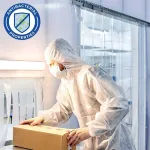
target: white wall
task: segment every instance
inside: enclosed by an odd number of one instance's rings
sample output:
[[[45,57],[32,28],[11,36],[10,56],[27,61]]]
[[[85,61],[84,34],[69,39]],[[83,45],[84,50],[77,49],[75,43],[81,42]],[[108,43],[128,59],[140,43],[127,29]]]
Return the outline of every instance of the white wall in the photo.
[[[48,42],[54,39],[62,37],[63,38],[69,42],[73,47],[76,51],[79,51],[79,47],[78,46],[80,42],[80,36],[79,32],[80,22],[77,17],[76,11],[78,11],[72,4],[70,0],[48,0],[48,3],[46,4],[47,12],[47,18],[48,24],[47,22],[48,36]]]
[[[45,8],[44,2],[45,0],[36,1],[30,0],[17,0],[13,1],[11,0],[7,0],[2,2],[0,12],[0,25],[1,23],[0,30],[1,35],[0,38],[0,61],[1,59],[12,60],[20,60],[39,61],[44,60],[43,53],[43,52],[45,48],[45,32],[46,34],[45,27]],[[37,9],[40,15],[41,19],[41,26],[37,34],[32,38],[28,40],[22,41],[16,40],[9,36],[7,32],[5,30],[3,24],[3,19],[6,12],[12,5],[16,4],[17,3],[27,3],[31,5]]]
[[[57,38],[63,38],[68,41],[77,52],[79,52],[80,35],[79,28],[79,23],[80,23],[77,19],[75,11],[76,11],[72,5],[71,1],[69,0],[47,0],[46,3],[46,16],[47,20],[46,27],[47,31],[46,44],[48,45],[50,41],[51,41]],[[51,108],[56,102],[56,94],[60,81],[56,79],[53,78],[48,71],[45,72],[44,91],[44,97],[45,109]],[[75,117],[73,116],[70,121],[65,124],[65,127],[73,128],[78,127],[78,123]]]

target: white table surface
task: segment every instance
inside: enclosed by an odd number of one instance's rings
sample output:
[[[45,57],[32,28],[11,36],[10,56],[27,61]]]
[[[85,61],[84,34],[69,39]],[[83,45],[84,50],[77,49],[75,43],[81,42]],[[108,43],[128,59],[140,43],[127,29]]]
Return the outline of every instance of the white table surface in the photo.
[[[15,147],[11,145],[12,146],[6,146],[2,148],[0,148],[0,150],[27,150],[27,149]]]
[[[0,150],[29,150],[27,149],[15,147],[11,145],[12,146],[6,146],[2,148],[0,148]],[[79,146],[77,146],[76,150],[82,150],[83,148]]]

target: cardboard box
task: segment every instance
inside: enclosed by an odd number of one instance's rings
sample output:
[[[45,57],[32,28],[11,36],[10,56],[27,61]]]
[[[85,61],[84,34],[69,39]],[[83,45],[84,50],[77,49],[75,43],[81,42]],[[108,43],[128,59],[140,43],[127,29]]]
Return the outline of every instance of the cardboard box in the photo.
[[[25,125],[19,125],[13,128],[13,145],[19,147],[26,148],[32,150],[67,150],[69,149],[67,144],[67,140],[68,130],[63,128],[59,128],[42,125],[35,126]],[[77,148],[73,147],[72,150],[74,150]]]

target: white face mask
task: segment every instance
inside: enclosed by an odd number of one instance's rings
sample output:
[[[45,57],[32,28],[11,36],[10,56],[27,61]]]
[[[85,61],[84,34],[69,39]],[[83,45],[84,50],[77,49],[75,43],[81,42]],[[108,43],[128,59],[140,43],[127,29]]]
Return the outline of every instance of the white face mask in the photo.
[[[67,72],[66,69],[65,69],[61,71],[58,65],[53,65],[53,66],[49,68],[50,73],[55,77],[58,78],[65,78],[67,76]]]

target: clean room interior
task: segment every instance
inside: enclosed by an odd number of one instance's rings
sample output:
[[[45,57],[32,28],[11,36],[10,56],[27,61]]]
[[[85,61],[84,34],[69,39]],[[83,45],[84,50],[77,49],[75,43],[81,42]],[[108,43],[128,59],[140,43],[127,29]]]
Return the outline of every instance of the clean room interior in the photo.
[[[0,40],[0,97],[0,149],[5,150],[10,149],[8,150],[18,149],[13,147],[13,127],[16,126],[23,121],[37,116],[39,112],[49,109],[56,103],[56,96],[58,88],[60,84],[60,80],[52,76],[50,73],[44,57],[44,51],[50,42],[58,38],[62,38],[69,42],[72,47],[82,60],[92,67],[101,68],[108,74],[116,84],[122,87],[128,102],[129,112],[123,119],[128,128],[131,133],[135,150],[149,150],[150,148],[149,140],[150,136],[150,123],[149,119],[150,115],[149,107],[150,103],[150,96],[149,92],[150,84],[150,61],[150,40],[150,0],[131,0],[90,0],[86,1],[82,0],[44,0],[36,1],[26,0],[22,1],[18,0],[14,1],[7,0],[2,2],[0,12],[1,24],[0,29],[1,33]],[[4,25],[4,15],[9,8],[18,3],[26,3],[32,5],[38,12],[40,16],[40,27],[37,33],[32,38],[25,40],[18,40],[10,36],[6,31]],[[79,123],[75,114],[72,114],[70,119],[65,123],[57,126],[62,128],[73,129],[79,128]],[[82,141],[77,148],[82,150]],[[118,150],[122,149],[114,149]]]

